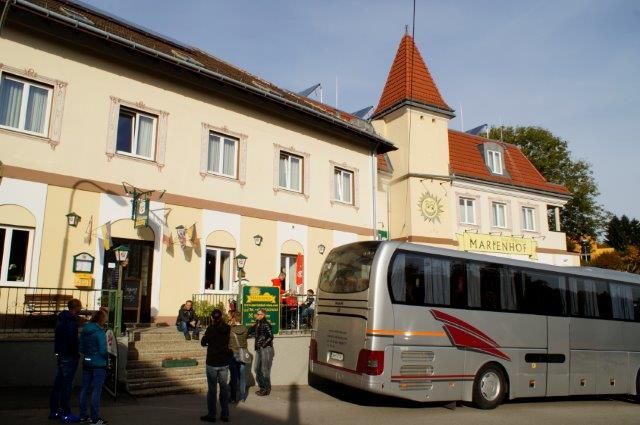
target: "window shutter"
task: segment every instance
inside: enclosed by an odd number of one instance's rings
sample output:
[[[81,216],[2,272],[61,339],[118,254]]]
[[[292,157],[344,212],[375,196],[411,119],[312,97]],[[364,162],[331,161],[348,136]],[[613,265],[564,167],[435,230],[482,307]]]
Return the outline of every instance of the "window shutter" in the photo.
[[[209,131],[209,127],[206,123],[202,123],[201,139],[200,160],[200,174],[203,178],[207,175],[208,157],[208,149]]]
[[[110,104],[109,123],[107,133],[106,155],[110,159],[115,155],[116,149],[116,139],[118,122],[118,118],[121,99],[111,96],[110,98],[111,102]]]
[[[156,162],[159,168],[163,168],[165,164],[166,148],[168,133],[168,112],[161,112],[158,117],[158,125],[156,147]]]

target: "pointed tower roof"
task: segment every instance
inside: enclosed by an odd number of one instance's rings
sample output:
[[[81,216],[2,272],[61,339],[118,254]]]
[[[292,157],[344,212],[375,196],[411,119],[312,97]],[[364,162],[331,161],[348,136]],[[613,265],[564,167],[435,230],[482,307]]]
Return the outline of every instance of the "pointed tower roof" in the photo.
[[[386,83],[377,107],[372,117],[375,118],[393,109],[407,101],[419,104],[437,112],[453,117],[453,111],[444,101],[411,35],[405,34],[400,43],[394,60],[388,75]]]

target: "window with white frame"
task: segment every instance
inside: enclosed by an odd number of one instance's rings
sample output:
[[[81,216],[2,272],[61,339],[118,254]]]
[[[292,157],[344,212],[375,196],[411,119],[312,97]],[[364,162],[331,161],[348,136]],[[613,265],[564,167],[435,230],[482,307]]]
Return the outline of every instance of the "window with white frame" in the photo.
[[[495,150],[487,150],[487,165],[493,174],[503,174],[502,152]]]
[[[507,226],[506,219],[506,204],[497,202],[492,202],[492,223],[493,227],[505,228]]]
[[[535,209],[530,207],[522,207],[522,229],[529,231],[535,231]]]
[[[234,250],[214,247],[207,247],[206,251],[205,270],[205,290],[210,291],[228,291],[231,289],[233,274],[233,270]]]
[[[25,79],[16,77],[10,74],[3,73],[0,79],[0,126],[42,136],[48,136],[49,122],[53,87]]]
[[[462,197],[459,199],[460,213],[460,224],[476,224],[475,215],[475,199]]]
[[[334,199],[337,201],[350,204],[353,204],[354,174],[352,171],[346,170],[335,166],[333,175],[334,181]]]
[[[157,116],[145,113],[132,109],[121,106],[119,112],[116,139],[116,149],[117,153],[129,155],[150,160],[154,160],[157,129]]]
[[[281,188],[302,193],[303,162],[303,158],[299,156],[291,154],[281,150],[279,158],[279,176],[278,183]]]
[[[33,229],[27,228],[22,228],[0,225],[0,283],[12,285],[16,283],[27,282],[29,277],[31,254],[30,256],[33,237]]]
[[[285,273],[285,291],[297,291],[296,276],[298,255],[281,254],[280,270]]]
[[[207,172],[233,178],[237,178],[238,146],[238,141],[239,140],[210,131],[209,136],[207,159]]]

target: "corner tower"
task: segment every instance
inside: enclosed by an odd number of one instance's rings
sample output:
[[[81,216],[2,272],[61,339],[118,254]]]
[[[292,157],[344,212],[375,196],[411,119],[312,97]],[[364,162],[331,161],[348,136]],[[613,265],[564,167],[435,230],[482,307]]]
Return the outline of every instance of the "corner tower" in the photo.
[[[391,238],[410,238],[414,235],[430,235],[427,242],[438,243],[439,238],[449,237],[450,218],[444,212],[445,198],[448,190],[443,186],[450,185],[448,127],[448,121],[456,115],[444,100],[425,62],[412,37],[406,33],[401,40],[376,109],[372,116],[372,122],[377,132],[395,143],[399,150],[388,153],[394,170],[389,193],[389,226]]]

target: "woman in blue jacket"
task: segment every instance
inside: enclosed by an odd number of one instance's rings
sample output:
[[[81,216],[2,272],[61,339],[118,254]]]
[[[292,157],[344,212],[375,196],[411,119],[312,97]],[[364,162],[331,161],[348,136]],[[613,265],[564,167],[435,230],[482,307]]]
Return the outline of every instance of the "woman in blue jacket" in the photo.
[[[106,336],[104,327],[107,317],[104,311],[100,310],[95,313],[90,322],[85,325],[80,338],[80,351],[83,356],[83,379],[82,388],[80,396],[80,414],[81,422],[95,424],[107,424],[107,421],[100,418],[99,411],[102,388],[106,377],[108,358]],[[87,400],[91,392],[91,418],[87,417]]]

